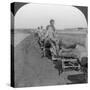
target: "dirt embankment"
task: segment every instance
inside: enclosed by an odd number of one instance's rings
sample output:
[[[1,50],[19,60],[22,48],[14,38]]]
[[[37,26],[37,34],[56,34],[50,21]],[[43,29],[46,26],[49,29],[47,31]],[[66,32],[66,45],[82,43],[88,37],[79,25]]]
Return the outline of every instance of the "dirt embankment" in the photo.
[[[58,76],[58,72],[54,67],[54,66],[52,62],[46,58],[41,58],[41,52],[39,47],[37,43],[31,34],[30,36],[29,36],[19,43],[15,48],[15,81],[16,87],[23,86],[33,86],[48,85],[55,85],[57,83],[59,75]]]

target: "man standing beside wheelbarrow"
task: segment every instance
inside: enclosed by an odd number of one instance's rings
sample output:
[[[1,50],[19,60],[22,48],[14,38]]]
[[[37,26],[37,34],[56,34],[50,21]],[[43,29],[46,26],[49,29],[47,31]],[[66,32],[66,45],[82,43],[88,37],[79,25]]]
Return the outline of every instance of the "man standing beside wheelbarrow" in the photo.
[[[58,40],[56,38],[55,26],[54,25],[55,22],[52,18],[50,21],[50,26],[49,24],[46,28],[47,31],[45,37],[45,48],[49,47],[48,48],[47,50],[46,48],[46,54],[50,56],[52,61],[55,66],[56,70],[57,69],[59,73],[59,76],[62,71],[62,61],[60,60],[58,60],[58,53],[59,47]]]
[[[55,28],[54,24],[55,22],[52,18],[50,21],[50,25],[47,25],[46,29],[45,40],[45,47],[46,51],[45,49],[46,53],[46,57],[48,54],[48,57],[52,57],[51,54],[50,47],[51,49],[53,43],[55,45],[56,38],[55,37]]]

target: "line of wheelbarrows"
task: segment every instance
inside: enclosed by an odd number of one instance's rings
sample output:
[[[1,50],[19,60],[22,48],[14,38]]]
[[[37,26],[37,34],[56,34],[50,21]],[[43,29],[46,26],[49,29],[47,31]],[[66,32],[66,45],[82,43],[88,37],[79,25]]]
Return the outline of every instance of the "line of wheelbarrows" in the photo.
[[[77,54],[76,56],[76,54],[72,52],[72,54],[69,50],[69,52],[61,51],[63,52],[59,55],[56,55],[52,54],[51,50],[50,49],[51,45],[49,41],[48,40],[45,44],[44,42],[44,45],[40,45],[42,52],[43,52],[42,57],[46,57],[50,60],[52,61],[55,66],[55,67],[59,72],[59,76],[60,74],[61,73],[66,70],[72,70],[81,71],[85,74],[87,74],[88,68],[88,57],[86,56],[82,56],[84,57],[79,58]],[[74,49],[73,47],[72,49]]]

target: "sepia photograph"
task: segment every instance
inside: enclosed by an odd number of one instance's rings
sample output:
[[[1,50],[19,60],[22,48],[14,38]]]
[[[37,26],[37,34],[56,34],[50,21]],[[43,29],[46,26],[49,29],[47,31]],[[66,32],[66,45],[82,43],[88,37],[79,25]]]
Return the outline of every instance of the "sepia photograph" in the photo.
[[[11,86],[14,87],[30,87],[45,86],[62,85],[79,84],[88,83],[88,7],[86,6],[80,6],[52,4],[46,4],[32,3],[14,2],[12,3],[11,4]]]

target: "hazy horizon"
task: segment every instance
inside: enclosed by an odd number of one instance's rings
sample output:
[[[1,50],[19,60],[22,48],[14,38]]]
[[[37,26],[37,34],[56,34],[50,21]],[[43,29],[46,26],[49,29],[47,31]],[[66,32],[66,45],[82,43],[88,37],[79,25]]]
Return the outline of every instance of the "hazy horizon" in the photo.
[[[15,29],[22,28],[37,28],[39,26],[43,26],[45,30],[45,27],[49,24],[49,20],[52,19],[56,20],[55,21],[55,25],[56,29],[60,29],[71,28],[76,28],[78,27],[87,28],[87,23],[86,19],[84,15],[81,11],[76,8],[72,6],[64,6],[60,5],[62,6],[56,5],[48,5],[32,4],[28,4],[24,6],[17,12],[17,14],[15,16]]]

